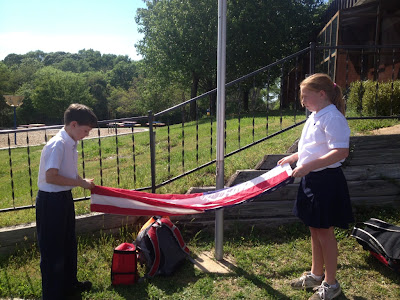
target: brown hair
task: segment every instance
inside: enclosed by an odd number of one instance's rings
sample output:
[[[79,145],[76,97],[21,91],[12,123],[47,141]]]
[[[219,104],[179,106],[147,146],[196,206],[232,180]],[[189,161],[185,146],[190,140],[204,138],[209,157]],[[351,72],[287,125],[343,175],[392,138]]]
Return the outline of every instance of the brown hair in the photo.
[[[322,90],[325,92],[330,102],[335,105],[340,112],[345,116],[345,104],[341,88],[335,83],[331,79],[327,74],[321,73],[316,73],[306,78],[301,82],[300,86],[313,91],[318,92]]]
[[[78,104],[74,103],[76,104],[71,104],[64,113],[64,123],[65,125],[69,125],[72,121],[76,121],[80,126],[84,125],[92,127],[92,128],[97,127],[97,118],[93,111],[88,107],[82,104]]]

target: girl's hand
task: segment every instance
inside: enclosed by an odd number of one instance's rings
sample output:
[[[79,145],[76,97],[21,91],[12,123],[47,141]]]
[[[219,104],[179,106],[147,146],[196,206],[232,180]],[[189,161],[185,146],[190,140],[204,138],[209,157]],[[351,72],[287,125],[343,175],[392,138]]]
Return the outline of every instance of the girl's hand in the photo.
[[[281,165],[285,164],[288,159],[288,157],[285,157],[281,159],[277,162],[277,165]]]
[[[349,153],[349,149],[347,148],[334,148],[326,154],[301,166],[299,166],[293,170],[292,175],[294,177],[302,177],[306,175],[312,171],[315,170],[326,167],[347,157]]]
[[[310,171],[310,170],[303,165],[296,167],[292,172],[292,177],[303,177],[307,175]]]
[[[292,164],[298,160],[298,155],[299,154],[295,153],[289,156],[287,156],[281,159],[277,162],[277,165],[282,165],[286,163]]]

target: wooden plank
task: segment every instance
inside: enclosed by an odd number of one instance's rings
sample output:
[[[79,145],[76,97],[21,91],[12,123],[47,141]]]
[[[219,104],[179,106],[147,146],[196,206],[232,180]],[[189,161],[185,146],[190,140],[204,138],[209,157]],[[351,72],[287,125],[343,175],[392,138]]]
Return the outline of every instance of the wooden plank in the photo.
[[[230,187],[244,182],[250,180],[251,180],[267,172],[267,170],[238,170],[230,179],[226,185],[226,186]],[[298,183],[300,182],[300,178],[294,178],[295,182]]]
[[[391,181],[381,180],[368,180],[364,181],[348,181],[349,192],[351,197],[376,197],[379,199],[380,196],[391,196],[400,195],[400,180]]]
[[[223,224],[224,230],[228,230],[235,226],[251,226],[264,228],[268,228],[280,226],[285,224],[297,222],[301,222],[297,217],[289,216],[285,218],[277,217],[279,218],[270,217],[272,218],[263,218],[241,219],[225,219]],[[211,219],[207,220],[198,218],[200,219],[195,219],[190,222],[186,222],[182,225],[187,229],[194,228],[194,230],[198,230],[198,228],[208,231],[212,234],[214,230],[215,226],[215,220]],[[171,220],[175,221],[174,219]]]
[[[273,217],[284,217],[292,214],[293,204],[294,206],[294,200],[284,200],[280,201],[267,201],[251,202],[242,204],[234,207],[228,208],[224,210],[224,215],[228,218],[250,218]]]
[[[382,196],[393,196],[400,195],[400,180],[399,179],[395,180],[374,180],[352,181],[347,181],[350,195],[351,198],[356,197],[374,197],[378,198]],[[298,184],[293,183],[281,188],[269,194],[261,195],[254,200],[258,202],[263,201],[270,201],[294,199],[296,198],[298,188]]]
[[[388,179],[400,179],[400,165],[394,164],[379,164],[375,165],[369,164],[363,165],[354,165],[346,166],[342,168],[346,178],[349,181],[369,180]]]
[[[370,149],[394,148],[396,148],[400,146],[400,135],[373,135],[371,136],[352,136],[350,139],[350,147],[355,149],[353,150]]]
[[[376,197],[372,196],[358,197],[352,197],[351,199],[353,207],[356,206],[385,206],[392,207],[398,209],[400,208],[400,195],[391,195],[387,196],[382,196]]]
[[[379,196],[395,195],[399,193],[400,168],[396,165],[384,165],[380,166],[366,165],[365,168],[361,167],[347,167],[343,169],[349,185],[350,195],[354,197],[359,196],[364,196],[369,194]],[[298,184],[293,184],[284,187],[271,194],[260,196],[259,200],[274,200],[291,199],[297,195]],[[237,172],[233,178],[229,182],[229,186],[250,180],[262,174],[265,171],[257,170],[243,170]],[[386,177],[391,179],[386,180],[382,180]]]
[[[256,165],[255,170],[268,170],[272,169],[277,166],[277,162],[282,158],[286,156],[290,155],[290,153],[286,154],[279,154],[265,155],[261,161]],[[295,163],[291,165],[292,169],[296,167],[296,163]]]
[[[261,161],[256,165],[255,169],[258,170],[269,170],[275,167],[280,159],[290,154],[268,154],[270,155],[265,155]]]
[[[356,197],[374,197],[378,199],[383,196],[396,196],[400,195],[400,180],[398,179],[396,180],[374,180],[352,181],[348,181],[349,192],[351,198]],[[297,194],[298,188],[298,184],[294,183],[283,187],[269,194],[261,195],[254,200],[255,202],[268,201],[280,201],[284,200],[295,199]]]
[[[398,164],[400,167],[400,153],[399,148],[395,149],[385,149],[383,148],[379,150],[367,150],[355,151],[351,153],[344,163],[344,166],[349,166],[369,164],[372,162],[375,164]]]
[[[236,171],[234,175],[231,176],[226,185],[226,186],[230,187],[253,179],[265,173],[267,171],[265,170],[254,170],[250,169],[248,170],[240,170]]]

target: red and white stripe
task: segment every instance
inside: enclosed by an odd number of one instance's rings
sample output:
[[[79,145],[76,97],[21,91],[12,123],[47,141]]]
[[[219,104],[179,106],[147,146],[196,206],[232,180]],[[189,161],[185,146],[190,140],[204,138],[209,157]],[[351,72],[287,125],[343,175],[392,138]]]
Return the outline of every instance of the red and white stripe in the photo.
[[[203,213],[205,211],[234,205],[249,201],[255,197],[264,193],[271,192],[283,185],[285,185],[291,181],[292,170],[289,164],[277,167],[253,179],[231,187],[213,192],[189,194],[156,194],[124,189],[96,186],[91,192],[91,211],[125,215],[179,215]]]

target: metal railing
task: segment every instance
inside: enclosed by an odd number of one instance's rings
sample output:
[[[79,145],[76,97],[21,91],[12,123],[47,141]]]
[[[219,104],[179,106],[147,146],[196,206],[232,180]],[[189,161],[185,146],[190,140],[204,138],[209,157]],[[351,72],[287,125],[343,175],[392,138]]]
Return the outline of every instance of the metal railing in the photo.
[[[306,118],[299,100],[299,84],[309,73],[322,72],[330,74],[343,88],[346,97],[350,96],[352,82],[359,81],[363,87],[365,80],[370,79],[375,87],[375,102],[376,110],[374,115],[367,115],[362,111],[353,111],[349,119],[398,118],[400,113],[399,108],[400,99],[394,97],[390,102],[390,113],[383,115],[378,108],[379,93],[384,78],[391,86],[392,96],[397,87],[394,82],[400,78],[400,45],[384,46],[355,46],[321,47],[311,44],[309,47],[230,82],[226,86],[225,157],[233,156],[244,150],[273,138],[304,123]],[[215,103],[216,88],[180,104],[155,114],[151,112],[146,116],[101,121],[98,128],[93,129],[90,137],[81,141],[78,148],[81,156],[79,171],[85,178],[96,178],[96,184],[156,192],[160,188],[186,176],[215,164],[215,134],[216,130]],[[2,172],[0,186],[2,196],[0,200],[0,212],[19,210],[33,208],[37,189],[36,182],[41,150],[48,139],[63,126],[43,126],[42,127],[0,131],[0,163]],[[85,190],[76,187],[73,198],[77,201],[85,200],[90,197]]]

